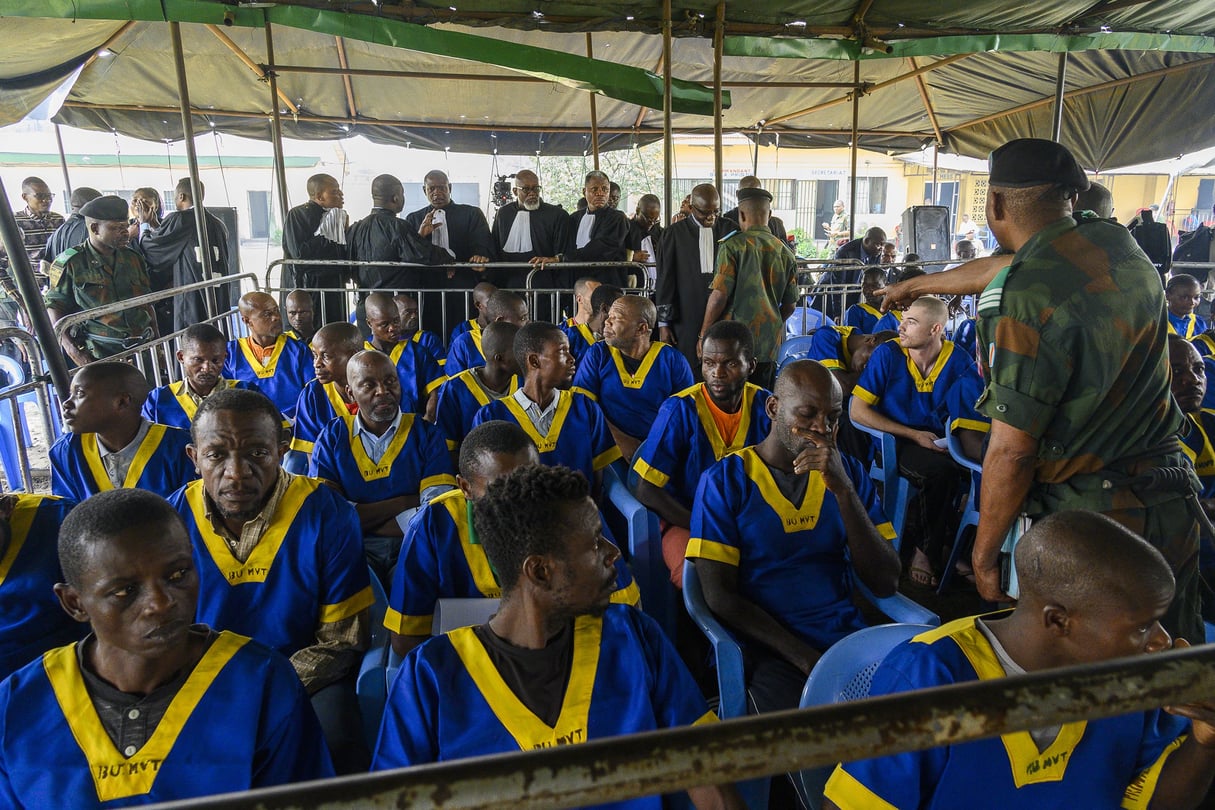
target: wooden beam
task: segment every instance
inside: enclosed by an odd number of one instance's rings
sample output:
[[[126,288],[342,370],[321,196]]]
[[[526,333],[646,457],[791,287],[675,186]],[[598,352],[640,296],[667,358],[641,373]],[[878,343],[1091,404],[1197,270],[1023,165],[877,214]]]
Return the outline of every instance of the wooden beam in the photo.
[[[641,106],[634,124],[634,128],[639,128],[643,122],[649,110],[646,106]],[[661,52],[652,72],[658,74],[663,70],[665,51]]]
[[[591,125],[591,142],[593,161],[593,167],[597,172],[600,168],[599,151],[599,135],[596,99],[597,93],[589,92]],[[586,45],[586,54],[588,59],[593,59],[593,42],[591,33],[587,31],[585,35]]]
[[[925,66],[916,68],[909,72],[870,86],[864,86],[858,91],[864,94],[873,94],[879,90],[922,75],[966,58],[973,54],[959,54],[947,57]],[[853,92],[842,97],[825,102],[791,113],[766,120],[765,126],[769,126],[774,123],[779,123],[820,111],[827,108],[852,101]]]
[[[1068,91],[1063,95],[1066,99],[1098,92],[1143,81],[1148,81],[1166,76],[1199,68],[1215,66],[1215,57],[1208,57],[1181,64],[1159,69],[1136,75]],[[950,129],[951,132],[979,125],[1021,113],[1033,109],[1053,104],[1056,96],[1052,95],[999,112],[966,122]]]
[[[218,26],[208,24],[204,26],[258,77],[259,82],[267,80],[265,71],[256,63],[231,39]],[[299,114],[299,108],[279,88],[278,93],[279,100],[295,115]]]
[[[108,50],[113,52],[115,43],[124,35],[134,27],[135,21],[128,21],[121,26],[96,49],[84,63],[81,69],[82,72],[97,60],[102,52]]]
[[[927,87],[922,75],[917,75],[915,78],[920,95],[925,108],[936,139],[936,144],[942,144],[943,142],[941,129],[927,91]],[[915,57],[910,57],[909,60],[913,69],[918,67]]]
[[[358,118],[358,112],[349,71],[349,66],[343,37],[335,36],[338,58],[340,66],[343,71],[342,75],[347,102],[348,112],[351,118]]]

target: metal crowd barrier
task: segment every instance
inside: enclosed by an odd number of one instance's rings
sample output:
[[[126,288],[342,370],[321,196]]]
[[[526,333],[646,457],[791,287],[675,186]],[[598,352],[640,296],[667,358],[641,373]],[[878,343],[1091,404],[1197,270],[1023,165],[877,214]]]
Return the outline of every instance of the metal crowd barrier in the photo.
[[[493,262],[485,264],[459,263],[433,266],[402,262],[379,261],[305,260],[276,259],[268,265],[264,275],[262,289],[271,294],[285,294],[295,289],[319,294],[321,310],[316,321],[318,325],[338,320],[347,320],[360,301],[371,292],[405,293],[413,297],[419,302],[419,317],[425,322],[432,307],[439,305],[442,311],[440,339],[445,340],[456,325],[449,316],[455,307],[448,307],[451,295],[461,297],[463,318],[472,317],[472,289],[451,288],[372,288],[347,285],[340,287],[317,287],[304,284],[289,287],[281,283],[281,267],[288,264],[294,266],[343,267],[424,268],[428,270],[472,269],[477,270],[529,269],[524,288],[519,291],[528,302],[530,313],[550,315],[554,321],[564,311],[572,312],[573,295],[572,288],[539,288],[531,286],[540,268],[524,262]],[[547,269],[559,269],[579,276],[579,271],[622,269],[637,276],[643,286],[626,288],[626,292],[647,296],[653,292],[643,262],[563,262],[547,265]],[[337,318],[327,311],[326,293],[343,295],[344,310]]]
[[[56,338],[60,339],[72,327],[101,316],[150,305],[162,300],[174,298],[186,293],[198,291],[221,290],[231,285],[249,281],[256,287],[258,278],[252,272],[225,276],[131,298],[64,316],[54,326]],[[142,343],[129,349],[107,356],[105,360],[130,360],[157,386],[180,378],[178,366],[175,355],[176,341],[185,331],[181,330]],[[230,339],[241,334],[236,308],[230,308],[201,322],[212,324]]]
[[[1102,718],[1209,699],[1215,694],[1215,644],[1004,678],[972,682],[802,710],[795,710],[519,753],[477,758],[158,805],[163,810],[218,807],[227,810],[332,810],[353,807],[408,807],[412,810],[505,807],[523,810],[576,807],[680,790],[713,782],[737,782],[801,769],[960,743],[1065,723]]]
[[[30,467],[30,448],[33,442],[27,442],[27,422],[25,409],[28,404],[34,404],[37,410],[44,440],[48,448],[55,440],[58,422],[52,409],[58,410],[58,406],[49,377],[44,370],[46,366],[41,347],[30,333],[18,327],[0,328],[0,342],[8,340],[21,344],[32,372],[22,383],[12,383],[0,391],[0,408],[7,409],[6,432],[11,427],[11,433],[0,441],[12,441],[11,452],[0,452],[4,462],[4,472],[8,489],[34,493],[38,488],[49,492],[49,476],[44,487],[36,486]],[[10,468],[15,460],[18,470]],[[13,359],[12,366],[18,366],[19,362]]]

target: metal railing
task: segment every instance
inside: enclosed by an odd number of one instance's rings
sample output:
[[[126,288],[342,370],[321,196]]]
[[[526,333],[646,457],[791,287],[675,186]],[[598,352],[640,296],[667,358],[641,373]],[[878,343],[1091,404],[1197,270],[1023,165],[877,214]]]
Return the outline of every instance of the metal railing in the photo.
[[[456,325],[450,316],[456,307],[451,305],[451,296],[461,301],[459,310],[465,318],[473,316],[472,290],[464,288],[398,287],[373,288],[349,285],[338,287],[319,287],[302,284],[287,286],[282,284],[280,268],[285,265],[352,268],[357,267],[403,268],[430,271],[469,269],[479,272],[497,270],[528,270],[524,288],[518,290],[525,298],[533,315],[541,313],[556,320],[563,311],[572,312],[573,295],[572,288],[540,288],[532,286],[536,276],[542,269],[559,270],[577,276],[580,271],[592,272],[605,269],[622,270],[637,277],[642,286],[626,288],[626,292],[644,295],[653,293],[643,262],[569,262],[551,263],[542,268],[523,262],[493,262],[485,264],[460,263],[433,265],[386,261],[306,260],[283,258],[271,261],[264,274],[262,290],[272,294],[286,293],[296,289],[319,294],[321,308],[316,325],[346,319],[355,308],[349,296],[353,294],[359,302],[371,292],[404,293],[415,298],[419,305],[419,317],[424,322],[435,321],[427,315],[437,305],[441,310],[439,338],[445,340]],[[327,303],[325,294],[343,295],[344,311],[337,317],[326,311]]]
[[[978,681],[815,708],[747,717],[713,724],[664,730],[530,752],[477,758],[158,805],[163,810],[207,807],[229,810],[325,810],[354,807],[466,809],[500,807],[528,810],[575,807],[675,791],[714,782],[736,782],[808,768],[948,745],[1065,723],[1109,717],[1208,699],[1215,694],[1215,645],[1204,646],[997,679]]]
[[[26,440],[26,407],[32,394],[37,409],[43,436],[48,448],[56,439],[58,423],[53,414],[58,404],[53,394],[49,376],[43,371],[46,367],[41,347],[30,333],[18,327],[0,328],[0,342],[12,341],[20,344],[28,361],[31,373],[24,382],[9,385],[0,391],[0,408],[6,408],[10,417],[8,423],[12,428],[12,438],[18,470],[9,469],[10,459],[5,459],[5,475],[8,489],[35,492],[38,488],[32,474],[30,462],[30,446]]]

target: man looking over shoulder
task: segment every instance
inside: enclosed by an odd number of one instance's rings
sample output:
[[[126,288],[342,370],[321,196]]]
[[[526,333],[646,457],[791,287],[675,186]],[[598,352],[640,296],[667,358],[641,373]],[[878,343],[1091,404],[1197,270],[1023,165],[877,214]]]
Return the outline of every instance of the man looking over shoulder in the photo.
[[[290,209],[285,219],[283,233],[283,255],[289,259],[336,260],[346,259],[345,235],[347,216],[343,209],[344,196],[337,179],[327,174],[315,174],[307,180],[308,202]],[[330,265],[288,265],[284,266],[283,288],[300,287],[335,290],[327,293],[312,293],[321,324],[346,317],[345,294],[335,291],[345,285],[349,272],[349,267]]]
[[[421,344],[404,338],[397,303],[386,293],[372,293],[366,298],[365,307],[368,327],[372,335],[363,347],[387,354],[398,370],[402,409],[408,412],[417,412],[433,423],[438,389],[446,379],[437,361]]]
[[[227,340],[219,330],[208,324],[196,324],[186,329],[181,338],[181,348],[176,354],[184,376],[180,381],[156,388],[149,393],[141,411],[144,418],[156,423],[188,430],[198,406],[210,394],[233,387],[259,390],[255,383],[226,379],[221,374],[227,358]]]
[[[875,671],[869,694],[873,696],[1099,662],[1167,650],[1172,641],[1160,623],[1173,599],[1173,577],[1161,553],[1113,520],[1086,510],[1066,510],[1037,520],[1015,548],[1020,595],[1013,611],[961,619],[922,634],[895,648]],[[1196,807],[1210,787],[1215,769],[1215,702],[1209,701],[1110,718],[1077,722],[962,744],[842,764],[826,785],[826,809],[863,810],[878,807],[973,807],[980,795],[982,807],[997,810],[1048,807]]]
[[[620,551],[603,537],[599,514],[584,477],[568,469],[527,465],[490,484],[473,506],[473,519],[488,558],[502,585],[499,611],[486,624],[454,631],[410,651],[390,692],[372,768],[376,770],[582,742],[598,738],[715,721],[692,678],[656,623],[632,607],[610,604]],[[731,785],[690,789],[688,794],[697,808],[740,808],[744,806]],[[655,797],[610,806],[660,809],[663,799]]]

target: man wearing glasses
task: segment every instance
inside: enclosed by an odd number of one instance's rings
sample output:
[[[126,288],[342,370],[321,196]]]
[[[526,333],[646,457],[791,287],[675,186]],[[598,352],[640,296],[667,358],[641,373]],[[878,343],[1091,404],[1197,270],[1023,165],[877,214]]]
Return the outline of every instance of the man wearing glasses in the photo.
[[[565,225],[569,217],[561,206],[543,202],[541,198],[541,187],[538,176],[533,171],[523,170],[516,173],[513,191],[516,201],[501,207],[496,214],[492,228],[492,234],[497,252],[496,259],[503,262],[526,262],[534,265],[554,261],[565,240]],[[524,289],[529,268],[512,268],[496,272],[498,276],[487,279],[499,286],[514,289]],[[533,280],[533,288],[553,288],[552,270],[541,270]]]
[[[37,272],[43,259],[49,262],[54,260],[54,256],[44,256],[48,238],[65,222],[63,215],[50,210],[54,195],[44,181],[36,177],[29,177],[22,181],[22,198],[26,204],[25,208],[15,213],[15,220],[23,235],[23,241],[32,268]],[[9,269],[10,263],[4,247],[0,245],[0,282],[4,290],[0,298],[0,325],[15,324],[19,298],[16,292]]]

